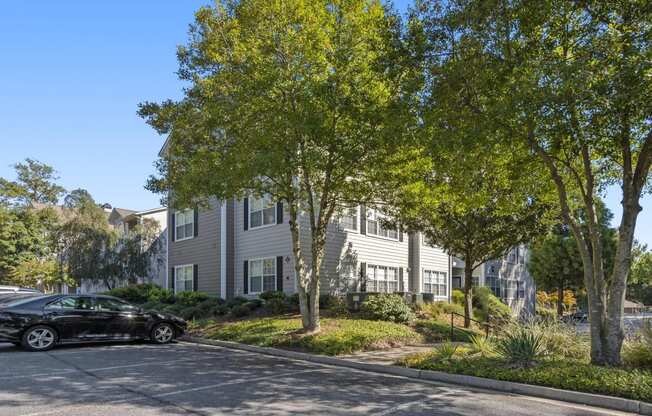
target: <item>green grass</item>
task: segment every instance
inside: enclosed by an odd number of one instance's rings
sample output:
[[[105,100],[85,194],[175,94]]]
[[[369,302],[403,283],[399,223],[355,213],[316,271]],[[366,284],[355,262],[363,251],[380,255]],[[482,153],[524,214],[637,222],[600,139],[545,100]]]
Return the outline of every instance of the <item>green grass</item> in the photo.
[[[515,368],[499,358],[462,355],[450,360],[442,360],[436,352],[414,355],[401,360],[398,365],[421,369],[438,371],[551,387],[569,390],[607,395],[652,402],[652,372],[643,370],[612,368],[595,366],[582,361],[574,360],[542,360],[536,366],[529,368]]]
[[[325,318],[321,320],[322,329],[320,333],[312,335],[304,335],[300,333],[301,323],[299,318],[291,317],[276,317],[246,320],[238,322],[222,323],[216,323],[212,321],[203,321],[195,324],[190,331],[205,338],[231,341],[260,346],[291,348],[319,354],[332,355],[348,354],[359,351],[379,349],[398,346],[421,341],[421,336],[408,326],[389,322],[349,319]]]
[[[483,335],[482,331],[480,331],[473,329],[466,329],[458,327],[454,327],[453,335],[453,339],[451,339],[451,327],[449,322],[434,320],[420,320],[415,323],[415,327],[416,331],[423,335],[428,342],[440,342],[449,341],[470,342],[473,335]]]

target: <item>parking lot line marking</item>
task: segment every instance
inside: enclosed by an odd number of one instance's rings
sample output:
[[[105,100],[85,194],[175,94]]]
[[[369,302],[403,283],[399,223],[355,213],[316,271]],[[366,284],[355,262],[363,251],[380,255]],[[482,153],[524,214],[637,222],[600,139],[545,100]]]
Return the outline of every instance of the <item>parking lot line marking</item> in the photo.
[[[134,364],[130,364],[115,366],[95,368],[85,369],[62,369],[56,372],[22,375],[10,375],[0,376],[0,380],[7,379],[43,377],[72,374],[80,372],[88,371],[90,372],[105,371],[152,365],[167,365],[208,360],[213,360],[217,357],[205,357],[207,358],[181,359],[166,361],[156,361],[154,360],[142,363]]]
[[[212,389],[225,386],[261,381],[311,372],[320,372],[324,369],[308,369],[297,371],[273,374],[274,375],[246,378],[227,381],[210,385],[200,386],[193,388],[174,391],[152,395],[148,395],[140,391],[129,389],[128,393],[135,394],[142,396],[127,399],[111,400],[102,402],[94,403],[93,406],[114,405],[132,403],[147,400],[155,400],[167,405],[176,406],[174,402],[163,400],[167,397],[182,394]],[[51,410],[47,411],[24,414],[21,416],[45,416],[55,414],[59,410]],[[82,408],[89,405],[70,406],[66,407],[66,412],[70,412],[74,408]]]

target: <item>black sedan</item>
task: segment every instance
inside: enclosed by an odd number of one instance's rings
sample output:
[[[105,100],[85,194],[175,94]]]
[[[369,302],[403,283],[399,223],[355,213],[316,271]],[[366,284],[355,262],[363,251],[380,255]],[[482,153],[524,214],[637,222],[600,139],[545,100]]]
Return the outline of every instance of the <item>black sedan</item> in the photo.
[[[0,303],[0,342],[10,342],[32,351],[45,351],[53,348],[56,344],[107,341],[123,341],[147,339],[160,344],[168,343],[184,333],[186,322],[182,319],[169,314],[145,311],[120,299],[108,296],[64,295],[47,295],[16,299],[6,303]]]

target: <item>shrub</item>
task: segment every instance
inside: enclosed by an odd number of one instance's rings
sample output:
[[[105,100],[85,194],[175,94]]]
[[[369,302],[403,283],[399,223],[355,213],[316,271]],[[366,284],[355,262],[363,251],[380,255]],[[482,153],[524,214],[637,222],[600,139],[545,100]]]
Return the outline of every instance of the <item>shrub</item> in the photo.
[[[501,323],[510,321],[512,317],[512,313],[511,308],[494,295],[488,287],[476,287],[473,292],[473,304],[476,309],[475,314],[481,320],[486,322],[489,321]]]
[[[232,308],[236,306],[241,305],[249,301],[249,299],[241,296],[238,296],[231,299],[227,300],[226,305],[227,307]]]
[[[289,309],[287,299],[273,298],[265,301],[265,307],[270,313],[275,314],[282,314],[286,313]]]
[[[322,294],[320,294],[319,299],[319,308],[322,309],[329,309],[337,302],[339,298],[337,296],[326,293]]]
[[[213,316],[222,316],[227,315],[230,311],[230,309],[224,304],[220,304],[222,305],[218,305],[213,308],[212,307],[211,314]]]
[[[624,346],[622,355],[624,363],[628,366],[637,368],[652,369],[652,322],[649,320],[645,320],[638,335],[635,339],[627,341]]]
[[[289,309],[289,311],[294,312],[299,311],[300,307],[299,300],[299,293],[295,293],[287,297],[287,305]]]
[[[545,355],[545,348],[541,334],[524,327],[520,327],[513,331],[509,331],[499,338],[496,344],[496,352],[505,359],[511,362],[514,366],[522,368],[528,368],[532,366]]]
[[[230,310],[230,315],[236,318],[244,317],[250,315],[251,311],[250,307],[245,303],[241,304],[240,304],[233,306]]]
[[[467,329],[455,326],[453,329],[453,339],[451,339],[451,328],[450,323],[434,320],[421,320],[416,322],[415,329],[425,337],[428,341],[433,342],[451,341],[470,342],[472,336],[483,336],[482,332],[471,328]]]
[[[634,369],[623,369],[611,367],[601,367],[573,360],[544,360],[536,366],[527,369],[506,367],[504,361],[494,358],[486,358],[478,356],[468,356],[446,362],[431,359],[435,353],[428,353],[410,356],[401,360],[399,364],[419,369],[440,371],[486,378],[545,386],[562,389],[615,396],[652,402],[652,372]]]
[[[435,349],[435,353],[438,359],[444,361],[449,361],[453,359],[458,349],[458,345],[453,344],[449,342],[442,344]]]
[[[556,320],[551,320],[538,321],[532,320],[523,325],[536,334],[541,335],[542,343],[546,353],[565,359],[571,358],[573,359],[584,360],[589,357],[590,347],[586,337],[578,335],[574,327]],[[513,326],[506,327],[506,331],[511,331]]]
[[[260,294],[258,297],[264,301],[267,301],[273,299],[280,299],[285,300],[287,297],[284,292],[280,291],[268,291]]]
[[[113,289],[105,293],[106,295],[113,296],[120,298],[128,302],[139,304],[146,303],[149,299],[149,293],[154,290],[159,288],[152,284],[136,284],[124,287],[118,288]]]
[[[390,294],[375,294],[368,297],[362,304],[361,311],[368,319],[386,321],[400,323],[407,323],[414,319],[414,313],[401,296]]]
[[[199,307],[195,306],[189,306],[191,307],[186,307],[180,310],[178,314],[180,317],[186,320],[190,320],[199,319],[207,317],[208,312],[202,311]]]
[[[470,339],[471,345],[471,352],[478,355],[482,357],[487,357],[495,355],[495,340],[491,337],[472,335]]]
[[[210,297],[206,294],[201,292],[181,292],[176,295],[176,303],[186,306],[187,307],[196,306]]]
[[[248,300],[245,304],[252,311],[259,308],[263,305],[263,301],[259,299],[254,299],[256,298]]]
[[[458,289],[454,289],[451,293],[451,299],[454,304],[463,305],[464,303],[464,292]]]
[[[419,312],[423,315],[428,318],[437,319],[446,319],[450,318],[450,313],[457,313],[463,316],[464,312],[464,309],[462,305],[440,301],[426,304],[419,305]]]

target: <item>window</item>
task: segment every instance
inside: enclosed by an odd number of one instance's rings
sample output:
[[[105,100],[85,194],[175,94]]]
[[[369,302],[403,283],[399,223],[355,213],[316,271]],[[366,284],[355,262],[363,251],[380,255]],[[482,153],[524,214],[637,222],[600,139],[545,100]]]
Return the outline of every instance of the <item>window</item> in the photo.
[[[525,289],[524,282],[518,281],[517,284],[517,298],[520,299],[524,299],[525,297]]]
[[[139,309],[134,306],[124,302],[119,301],[115,299],[103,298],[96,298],[95,303],[95,309],[99,311],[120,312],[135,312]]]
[[[431,293],[437,296],[447,296],[447,274],[444,272],[440,272],[428,270],[423,270],[423,292],[427,293]]]
[[[343,207],[341,211],[340,218],[340,224],[342,229],[346,230],[357,231],[358,229],[358,214],[359,210],[357,206],[353,207]]]
[[[399,278],[398,268],[372,265],[367,265],[367,276],[366,291],[369,292],[391,293],[399,291],[399,285],[398,276]]]
[[[384,227],[382,223],[383,216],[375,210],[371,209],[367,211],[367,224],[366,231],[368,235],[371,235],[395,240],[399,240],[398,232],[397,230]]]
[[[518,285],[516,280],[504,280],[504,292],[503,290],[504,299],[512,299],[516,298]]]
[[[92,299],[88,297],[66,297],[51,303],[47,305],[47,309],[58,310],[92,310]]]
[[[249,277],[249,293],[253,294],[276,290],[276,258],[272,258],[258,259],[249,261],[248,271]]]
[[[267,195],[261,198],[257,198],[251,197],[249,201],[249,227],[253,228],[276,224],[276,208],[274,203],[269,195]]]
[[[492,293],[497,297],[499,298],[501,297],[501,293],[500,280],[498,277],[494,276],[487,276],[486,280],[485,281],[485,286],[491,289]]]
[[[184,211],[177,211],[175,214],[175,240],[179,241],[192,238],[194,237],[194,210],[186,210]]]
[[[193,279],[194,269],[193,265],[184,265],[175,267],[175,293],[177,293],[189,291],[193,291]]]

